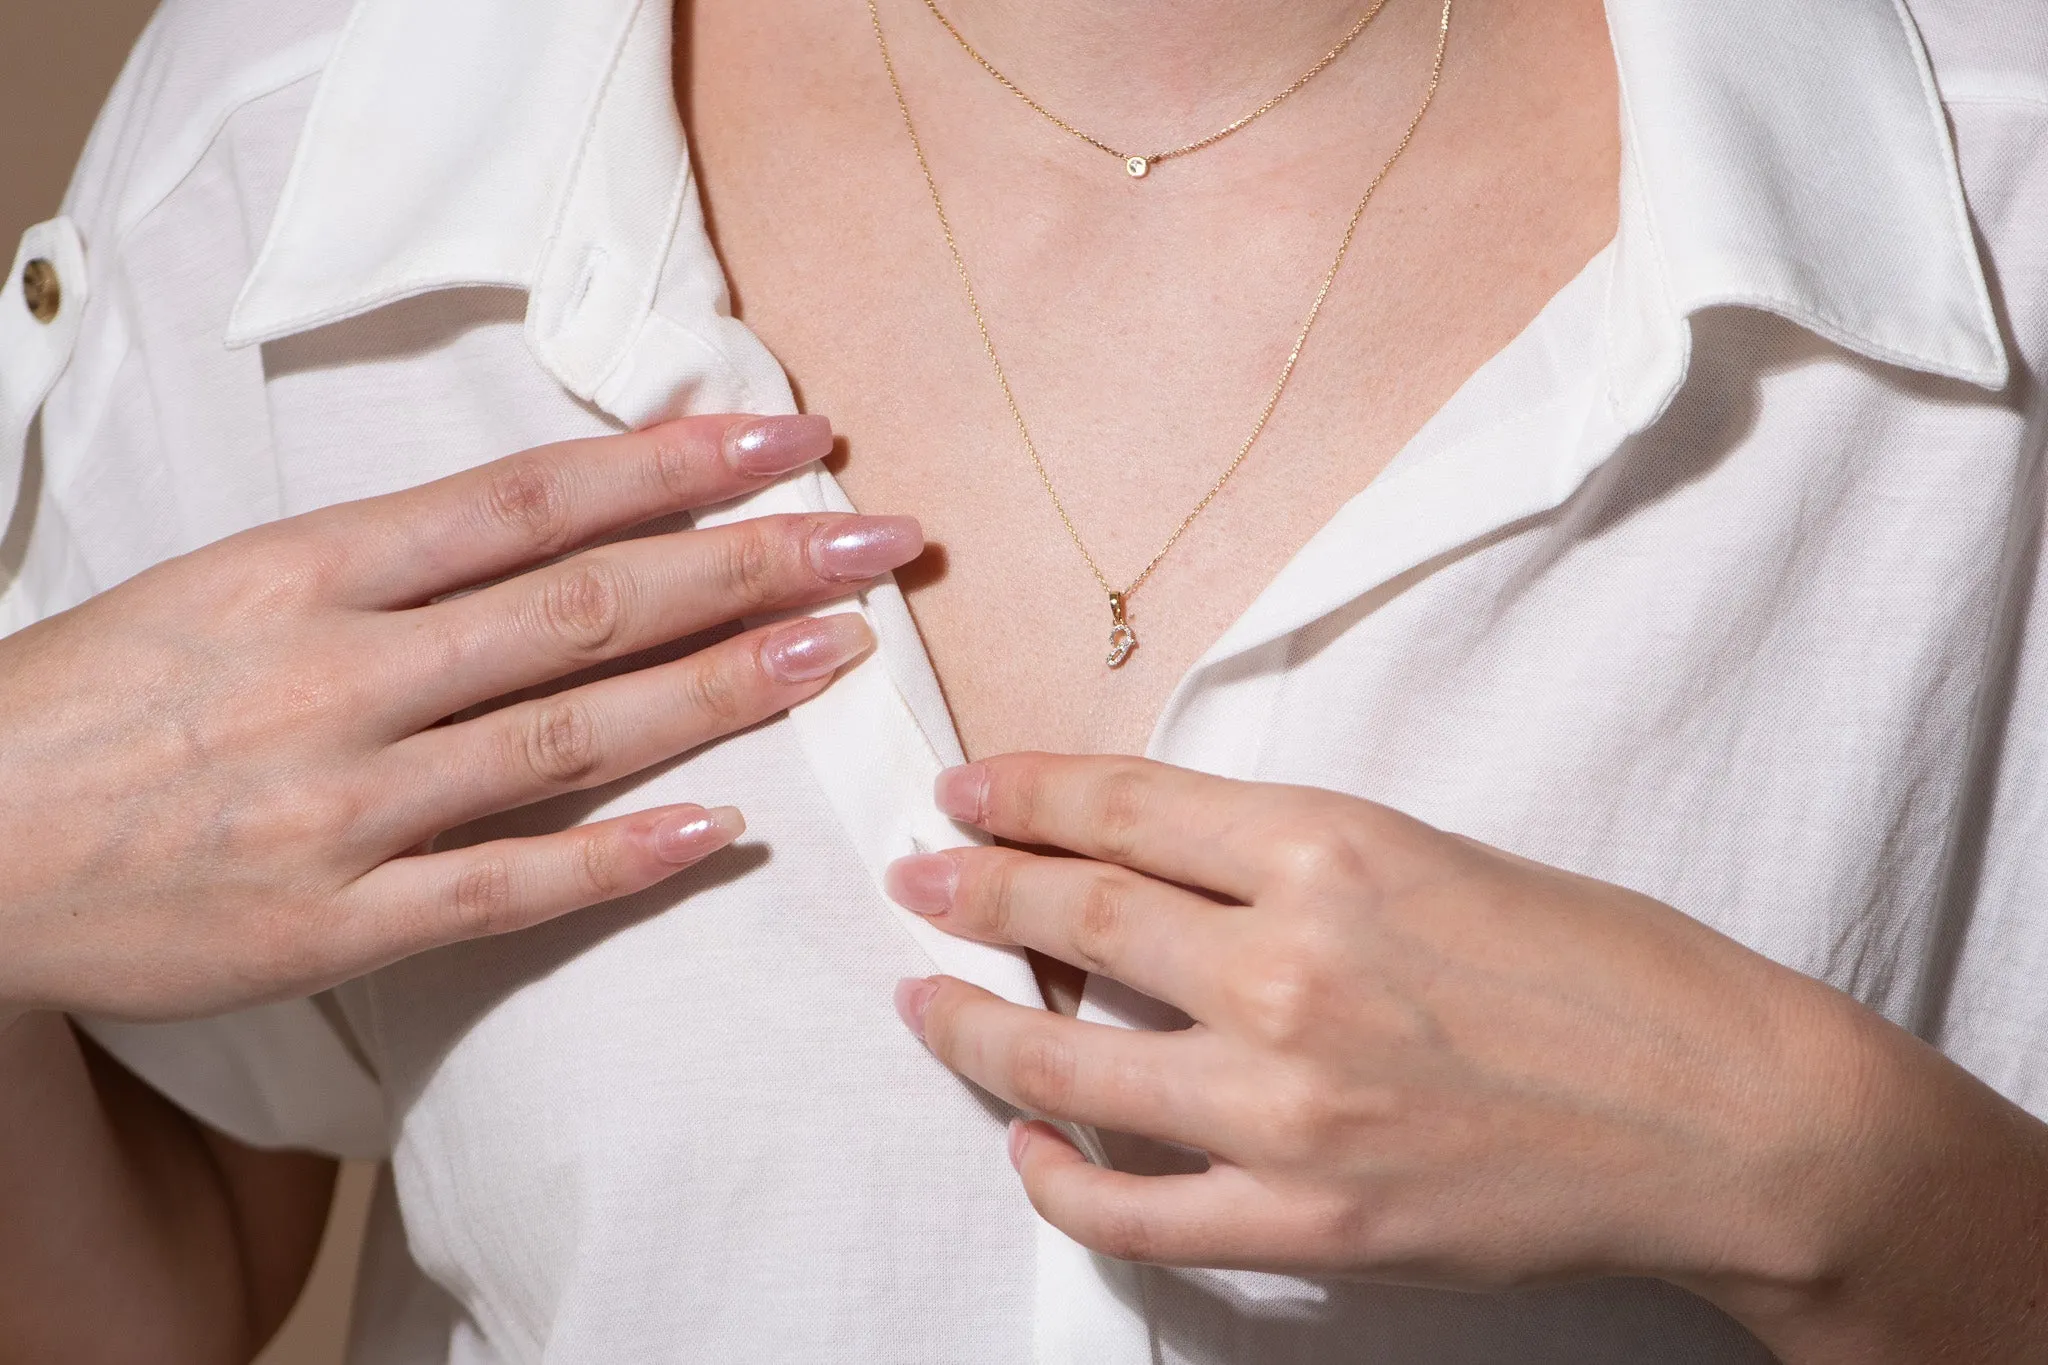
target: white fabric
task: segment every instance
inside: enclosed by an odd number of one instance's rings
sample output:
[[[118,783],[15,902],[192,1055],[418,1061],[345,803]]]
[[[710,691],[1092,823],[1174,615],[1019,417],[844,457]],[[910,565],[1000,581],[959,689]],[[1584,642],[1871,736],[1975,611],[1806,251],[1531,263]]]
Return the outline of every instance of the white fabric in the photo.
[[[2047,624],[2039,585],[2043,362],[2048,340],[2048,50],[2027,1],[1611,0],[1627,154],[1618,238],[1293,560],[1173,693],[1149,752],[1213,771],[1356,791],[1530,856],[1638,887],[1906,1022],[2036,1112],[2048,1112]],[[356,1328],[357,1365],[535,1361],[1135,1362],[1737,1362],[1766,1356],[1704,1303],[1656,1282],[1605,1282],[1502,1297],[1101,1266],[1034,1220],[1004,1160],[1000,1109],[943,1073],[897,1025],[889,985],[936,966],[1035,1002],[1017,959],[941,937],[886,904],[876,879],[891,856],[964,837],[929,806],[931,776],[960,750],[900,594],[867,595],[882,649],[816,702],[654,775],[490,822],[516,832],[681,798],[736,802],[753,826],[743,848],[631,904],[404,963],[314,1000],[174,1028],[93,1027],[129,1065],[208,1121],[251,1142],[392,1157]],[[791,391],[773,358],[727,311],[669,95],[668,5],[646,0],[172,0],[123,75],[58,222],[47,226],[72,302],[57,330],[24,319],[17,285],[0,294],[0,473],[10,475],[39,402],[43,445],[6,538],[0,629],[58,611],[164,557],[265,519],[416,482],[526,446],[686,410],[787,410]],[[705,520],[846,504],[815,469]],[[1143,1016],[1127,993],[1090,989],[1092,1018]]]

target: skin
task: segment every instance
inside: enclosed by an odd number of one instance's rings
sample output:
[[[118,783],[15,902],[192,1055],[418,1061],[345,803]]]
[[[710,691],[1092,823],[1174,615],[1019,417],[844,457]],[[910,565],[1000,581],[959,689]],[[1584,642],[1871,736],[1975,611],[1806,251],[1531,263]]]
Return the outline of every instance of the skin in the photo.
[[[922,550],[917,526],[903,518],[783,517],[581,547],[657,518],[734,497],[824,453],[832,438],[823,419],[708,417],[525,453],[434,484],[274,523],[162,565],[0,643],[0,940],[0,1277],[0,1361],[236,1362],[253,1356],[297,1296],[324,1223],[333,1162],[245,1148],[183,1114],[79,1038],[63,1011],[141,1020],[191,1017],[313,992],[429,947],[510,931],[645,888],[718,851],[744,829],[730,807],[668,806],[549,834],[431,851],[434,836],[482,815],[614,780],[766,718],[815,693],[873,641],[858,615],[838,615],[737,632],[693,652],[644,652],[735,620],[835,599]]]
[[[888,876],[896,899],[963,937],[1030,948],[1122,981],[1185,1012],[1193,1026],[1169,1034],[1124,1030],[1019,1007],[950,977],[903,983],[898,1010],[943,1063],[1027,1112],[1177,1143],[1209,1154],[1203,1173],[1143,1177],[1095,1167],[1045,1122],[1015,1124],[1010,1151],[1034,1206],[1075,1240],[1112,1256],[1174,1264],[1298,1271],[1489,1291],[1607,1274],[1662,1277],[1711,1299],[1792,1364],[2048,1360],[2048,1129],[1913,1037],[1834,990],[1778,965],[1653,899],[1509,856],[1364,801],[1310,789],[1233,782],[1133,759],[1011,755],[949,771],[937,784],[941,808],[999,838],[1075,856],[981,847],[899,860]]]

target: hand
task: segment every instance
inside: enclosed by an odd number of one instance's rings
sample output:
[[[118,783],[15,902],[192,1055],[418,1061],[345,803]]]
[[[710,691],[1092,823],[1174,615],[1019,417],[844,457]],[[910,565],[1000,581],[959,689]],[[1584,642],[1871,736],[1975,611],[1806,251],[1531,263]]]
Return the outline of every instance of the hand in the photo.
[[[2043,1128],[1916,1041],[1839,994],[1644,896],[1515,858],[1363,801],[1315,790],[1230,782],[1136,760],[1014,755],[950,770],[936,793],[947,813],[1004,839],[1081,854],[1063,858],[992,846],[903,858],[888,874],[894,898],[961,936],[1036,949],[1179,1007],[1194,1023],[1178,1033],[1130,1031],[1018,1007],[947,977],[903,984],[898,1008],[941,1061],[1022,1110],[1193,1147],[1210,1158],[1204,1173],[1145,1177],[1095,1167],[1047,1123],[1014,1125],[1011,1155],[1040,1214],[1084,1245],[1128,1260],[1340,1274],[1486,1290],[1598,1275],[1662,1275],[1715,1299],[1791,1359],[1999,1359],[2026,1328],[2026,1287],[2047,1285],[2037,1221],[2048,1209]]]
[[[0,642],[0,1017],[39,1007],[143,1019],[191,1016],[313,991],[438,944],[514,929],[650,886],[730,842],[743,828],[737,811],[679,804],[542,836],[420,853],[436,833],[494,812],[614,780],[777,713],[814,693],[873,641],[858,614],[806,619],[738,634],[683,657],[474,713],[481,705],[736,619],[837,598],[920,553],[917,526],[905,518],[781,517],[618,541],[561,559],[563,553],[669,513],[738,496],[827,453],[831,431],[820,417],[693,417],[634,434],[543,447],[436,483],[263,526],[168,563]]]

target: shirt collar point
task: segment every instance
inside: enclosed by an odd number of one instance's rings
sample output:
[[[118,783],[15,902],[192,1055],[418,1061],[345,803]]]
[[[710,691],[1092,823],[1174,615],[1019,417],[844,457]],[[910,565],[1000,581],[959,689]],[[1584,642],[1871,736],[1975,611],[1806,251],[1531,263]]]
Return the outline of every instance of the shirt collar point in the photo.
[[[253,295],[246,285],[229,316],[223,339],[227,349],[236,350],[277,340],[301,330],[289,317],[280,316],[267,299]]]
[[[1790,21],[1766,0],[1672,7],[1639,0],[1608,0],[1622,92],[1624,175],[1611,340],[1619,368],[1662,373],[1661,356],[1626,363],[1628,350],[1669,351],[1671,326],[1711,307],[1735,306],[1771,312],[1867,358],[1996,390],[2009,381],[2010,367],[1972,227],[1947,118],[1934,89],[1929,59],[1903,8],[1880,0],[1856,0]],[[1618,411],[1645,411],[1617,381]],[[1782,40],[1758,46],[1755,36],[1782,28]]]

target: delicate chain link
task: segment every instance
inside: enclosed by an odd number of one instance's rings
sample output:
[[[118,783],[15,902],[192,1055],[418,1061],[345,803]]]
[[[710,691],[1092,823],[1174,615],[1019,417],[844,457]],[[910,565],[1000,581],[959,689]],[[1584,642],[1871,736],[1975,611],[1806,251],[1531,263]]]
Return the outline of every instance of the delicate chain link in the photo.
[[[1452,0],[1444,0],[1427,90],[1398,143],[1370,181],[1352,213],[1332,262],[1325,273],[1284,365],[1253,426],[1226,467],[1153,556],[1121,590],[1114,586],[1086,545],[1037,450],[1001,361],[920,139],[889,50],[876,0],[866,0],[881,58],[948,249],[987,356],[1028,458],[1078,552],[1105,593],[1125,600],[1138,590],[1243,464],[1274,413],[1343,264],[1371,198],[1412,141],[1437,92],[1442,77],[1450,28]],[[1373,14],[1386,0],[1377,0]]]
[[[1210,135],[1173,149],[1135,158],[1149,166],[1198,151],[1215,144],[1265,115],[1318,76],[1345,52],[1380,12],[1388,0],[1376,0],[1334,47],[1290,85],[1242,117]],[[1036,100],[984,57],[945,15],[934,0],[925,0],[926,7],[968,56],[1014,96],[1061,131],[1123,162],[1131,159],[1131,155],[1070,124]]]

